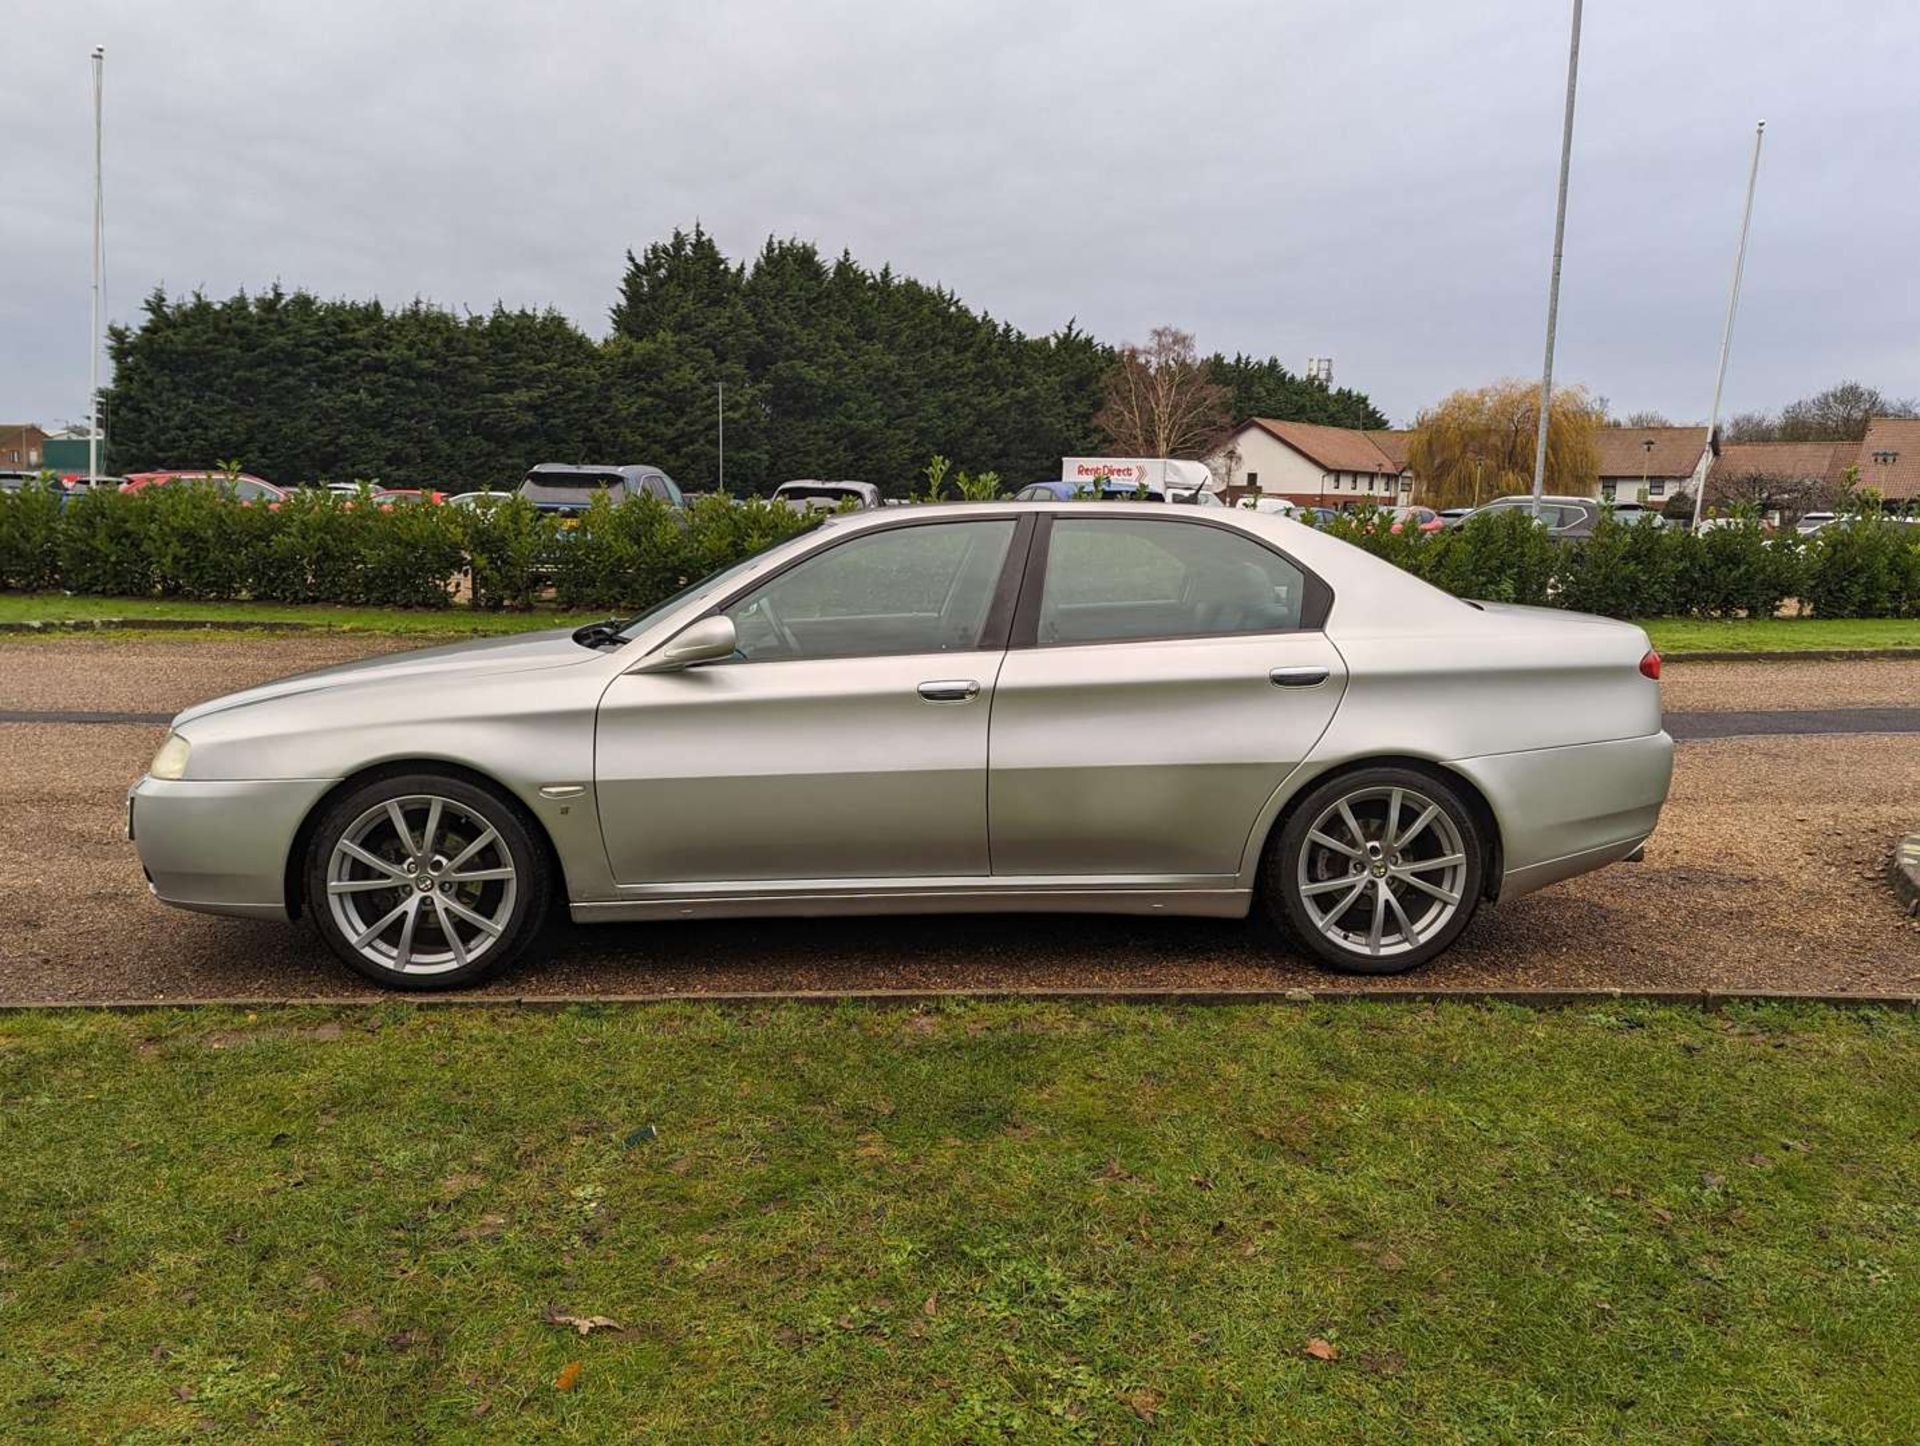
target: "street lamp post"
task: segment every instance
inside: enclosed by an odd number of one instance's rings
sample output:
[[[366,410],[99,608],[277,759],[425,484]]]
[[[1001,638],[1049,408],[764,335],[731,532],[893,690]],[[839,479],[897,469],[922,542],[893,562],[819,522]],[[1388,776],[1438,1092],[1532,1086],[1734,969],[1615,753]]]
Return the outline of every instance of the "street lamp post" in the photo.
[[[1574,121],[1582,11],[1582,0],[1573,0],[1570,44],[1548,308],[1545,352],[1538,419],[1532,492],[1532,516],[1539,518],[1548,444],[1552,376],[1565,225],[1571,149]]]
[[[1651,437],[1643,439],[1643,468],[1642,489],[1638,500],[1642,503],[1648,501],[1650,461],[1650,456],[1655,444]]]
[[[1698,479],[1695,489],[1692,526],[1697,529],[1700,523],[1717,426],[1747,247],[1763,139],[1766,121],[1757,122],[1739,242],[1737,249],[1706,442],[1700,463],[1696,467]]]
[[[104,264],[102,165],[102,109],[104,46],[95,46],[91,53],[93,87],[94,133],[92,268],[89,345],[89,364],[90,368],[88,474],[89,488],[97,485],[99,478],[99,353],[102,276]]]

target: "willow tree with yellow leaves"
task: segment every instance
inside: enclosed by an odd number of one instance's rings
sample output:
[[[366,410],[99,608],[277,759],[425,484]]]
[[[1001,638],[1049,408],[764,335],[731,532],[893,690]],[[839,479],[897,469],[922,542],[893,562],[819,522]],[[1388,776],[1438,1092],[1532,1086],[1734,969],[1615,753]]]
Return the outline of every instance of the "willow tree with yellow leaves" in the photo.
[[[1531,492],[1539,410],[1539,387],[1532,382],[1509,380],[1478,388],[1458,390],[1417,417],[1408,442],[1408,464],[1416,480],[1415,501],[1434,508],[1474,506],[1501,496]],[[1545,490],[1549,494],[1594,495],[1598,479],[1597,434],[1602,421],[1600,409],[1580,387],[1555,390],[1549,413]]]

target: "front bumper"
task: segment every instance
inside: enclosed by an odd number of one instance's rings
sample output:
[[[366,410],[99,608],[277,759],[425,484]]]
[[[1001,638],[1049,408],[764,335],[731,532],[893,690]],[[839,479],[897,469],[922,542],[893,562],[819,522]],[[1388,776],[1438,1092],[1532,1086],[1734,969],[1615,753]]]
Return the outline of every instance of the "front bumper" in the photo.
[[[1675,747],[1664,731],[1639,737],[1457,760],[1453,765],[1479,787],[1493,809],[1500,828],[1503,851],[1502,898],[1513,897],[1620,860],[1635,851],[1653,831],[1670,786]]]
[[[286,869],[293,841],[302,821],[335,780],[160,780],[144,776],[128,793],[128,827],[154,895],[165,903],[191,910],[244,917],[288,919]]]

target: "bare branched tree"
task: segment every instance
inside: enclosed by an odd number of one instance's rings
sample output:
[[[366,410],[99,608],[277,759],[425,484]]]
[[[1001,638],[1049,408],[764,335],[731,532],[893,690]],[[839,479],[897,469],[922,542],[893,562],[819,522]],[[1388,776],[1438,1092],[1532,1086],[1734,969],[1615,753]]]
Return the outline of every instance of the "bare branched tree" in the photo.
[[[1170,326],[1153,329],[1147,347],[1125,346],[1104,382],[1104,401],[1095,420],[1115,455],[1195,459],[1209,454],[1231,433],[1231,391],[1213,380],[1206,362],[1197,355],[1193,336]]]
[[[1857,441],[1863,439],[1872,417],[1920,417],[1920,403],[1912,398],[1891,398],[1877,388],[1854,381],[1844,381],[1814,395],[1786,405],[1777,416],[1764,412],[1742,412],[1725,421],[1721,435],[1725,441]]]
[[[1710,499],[1717,508],[1748,507],[1763,514],[1777,513],[1781,527],[1791,527],[1808,512],[1833,506],[1837,490],[1823,478],[1816,476],[1798,476],[1760,470],[1749,470],[1726,478],[1714,478],[1710,487]]]

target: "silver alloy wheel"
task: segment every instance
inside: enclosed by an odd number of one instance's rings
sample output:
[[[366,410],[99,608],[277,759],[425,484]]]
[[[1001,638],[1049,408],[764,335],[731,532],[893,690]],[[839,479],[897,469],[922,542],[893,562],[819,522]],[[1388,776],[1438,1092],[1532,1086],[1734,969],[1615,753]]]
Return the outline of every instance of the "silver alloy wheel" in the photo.
[[[1440,805],[1413,787],[1360,788],[1339,798],[1316,818],[1307,833],[1298,860],[1298,888],[1308,916],[1321,934],[1348,952],[1381,958],[1406,953],[1435,936],[1461,908],[1467,877],[1467,857],[1459,829]]]
[[[512,857],[499,830],[471,805],[438,795],[420,794],[392,798],[364,811],[341,835],[328,858],[326,885],[331,918],[348,944],[370,963],[398,973],[435,974],[462,968],[484,955],[504,934],[516,903],[518,881]]]

